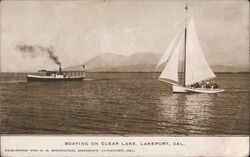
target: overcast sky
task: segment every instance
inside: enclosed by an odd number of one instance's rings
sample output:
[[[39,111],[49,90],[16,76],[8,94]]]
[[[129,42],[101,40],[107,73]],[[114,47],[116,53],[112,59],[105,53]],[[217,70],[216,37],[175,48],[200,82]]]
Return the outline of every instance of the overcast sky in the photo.
[[[103,1],[99,0],[71,1],[34,1],[1,1],[1,71],[7,72],[36,71],[39,69],[54,69],[58,66],[45,56],[39,56],[35,58],[24,56],[15,46],[24,44],[29,45],[37,45],[45,47],[54,46],[54,52],[58,57],[64,67],[81,64],[90,59],[102,53],[112,53],[125,55],[129,55],[136,52],[149,52],[162,54],[169,44],[180,26],[184,22],[185,4],[189,4],[190,10],[193,14],[200,42],[207,60],[210,65],[227,65],[232,66],[243,65],[247,65],[249,61],[249,1],[231,0],[195,1],[133,0],[121,1],[109,0]]]

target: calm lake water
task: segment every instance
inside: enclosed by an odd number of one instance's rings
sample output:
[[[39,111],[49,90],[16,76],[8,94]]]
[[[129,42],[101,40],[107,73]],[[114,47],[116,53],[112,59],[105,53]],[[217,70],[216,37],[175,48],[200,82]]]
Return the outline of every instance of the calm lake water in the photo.
[[[65,134],[69,133],[74,134],[142,134],[195,135],[249,135],[249,108],[250,74],[218,74],[215,80],[226,92],[215,94],[172,94],[170,85],[156,80],[160,73],[87,73],[88,80],[80,82],[26,82],[25,74],[0,74],[0,132],[11,134],[38,134],[42,133]]]

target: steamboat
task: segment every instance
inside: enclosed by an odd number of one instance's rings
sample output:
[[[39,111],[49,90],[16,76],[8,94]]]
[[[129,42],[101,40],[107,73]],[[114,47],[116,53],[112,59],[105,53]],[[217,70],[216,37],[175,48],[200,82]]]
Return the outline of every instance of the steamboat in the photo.
[[[83,66],[83,71],[62,71],[61,66],[59,66],[59,70],[58,71],[54,71],[40,70],[39,69],[38,74],[34,75],[30,74],[27,75],[27,80],[28,82],[35,81],[83,81],[81,80],[85,79],[85,75],[84,64]]]

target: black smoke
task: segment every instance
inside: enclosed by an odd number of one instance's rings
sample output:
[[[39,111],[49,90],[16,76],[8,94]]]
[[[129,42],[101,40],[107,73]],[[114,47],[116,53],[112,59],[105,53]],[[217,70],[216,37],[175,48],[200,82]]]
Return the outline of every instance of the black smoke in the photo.
[[[25,55],[28,55],[32,57],[33,58],[37,58],[35,57],[42,56],[45,52],[51,60],[56,64],[60,66],[61,66],[61,63],[58,58],[54,53],[53,50],[53,46],[46,47],[40,46],[35,45],[37,46],[35,46],[23,44],[24,45],[17,45],[16,47],[19,51]]]

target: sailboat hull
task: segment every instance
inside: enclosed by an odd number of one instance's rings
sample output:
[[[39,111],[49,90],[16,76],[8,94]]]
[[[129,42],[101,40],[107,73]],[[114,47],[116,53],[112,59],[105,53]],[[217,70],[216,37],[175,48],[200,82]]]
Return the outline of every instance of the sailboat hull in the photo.
[[[191,88],[179,86],[173,85],[173,93],[205,93],[210,94],[215,93],[219,93],[224,91],[224,89],[219,89],[203,88]]]
[[[185,87],[173,85],[173,93],[187,93],[188,91],[187,92]]]
[[[189,92],[200,93],[205,93],[210,94],[215,93],[219,93],[224,91],[224,89],[214,89],[200,88],[192,88],[194,89],[190,88],[188,88],[185,90]]]

